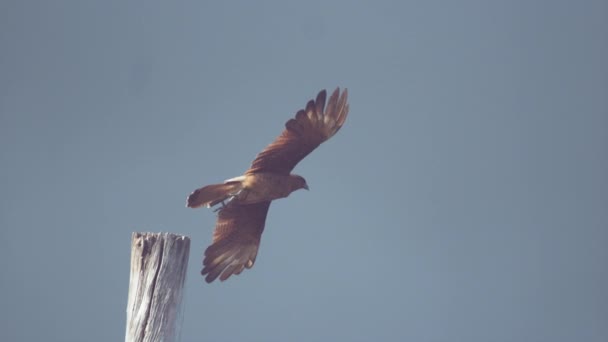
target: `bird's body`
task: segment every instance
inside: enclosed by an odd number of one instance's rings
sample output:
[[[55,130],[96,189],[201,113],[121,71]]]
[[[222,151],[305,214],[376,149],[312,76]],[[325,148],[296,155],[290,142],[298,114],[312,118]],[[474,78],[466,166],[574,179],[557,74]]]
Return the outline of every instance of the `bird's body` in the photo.
[[[309,101],[305,109],[298,111],[295,118],[290,120],[285,124],[286,128],[280,136],[257,156],[244,175],[227,180],[223,183],[209,185],[195,190],[188,198],[187,206],[193,208],[204,206],[211,207],[221,204],[212,245],[205,250],[204,268],[201,273],[206,276],[205,280],[210,283],[218,277],[223,281],[233,274],[239,275],[245,268],[251,268],[255,261],[269,206],[271,201],[289,196],[293,191],[309,188],[303,177],[291,173],[296,164],[317,147],[332,136],[340,129],[348,114],[347,93],[346,89],[342,94],[336,88],[325,107],[326,94],[325,90],[321,91],[315,100]]]
[[[288,197],[293,191],[303,188],[308,188],[302,177],[295,175],[286,175],[274,173],[255,173],[244,176],[243,185],[243,191],[237,199],[240,203],[249,204]]]
[[[222,184],[217,184],[206,186],[195,191],[189,198],[188,206],[193,208],[203,206],[211,207],[223,201],[228,201],[234,205],[238,204],[242,205],[274,200],[287,197],[292,192],[301,188],[307,188],[307,185],[301,176],[291,174],[287,175],[277,173],[261,172],[241,176],[229,179]],[[211,189],[220,187],[226,190],[206,198],[204,196],[212,193]]]

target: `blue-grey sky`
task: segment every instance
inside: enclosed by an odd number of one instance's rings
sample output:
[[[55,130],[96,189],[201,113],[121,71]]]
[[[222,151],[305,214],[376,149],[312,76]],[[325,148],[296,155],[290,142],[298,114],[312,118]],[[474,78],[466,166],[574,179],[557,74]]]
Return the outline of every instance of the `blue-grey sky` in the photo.
[[[260,1],[256,2],[64,1],[1,1],[0,8],[0,341],[116,341],[124,338],[131,231],[165,231],[188,235],[192,240],[181,336],[186,341],[608,341],[608,3],[604,1]],[[257,153],[280,133],[284,123],[322,88],[348,87],[351,111],[343,130],[299,164],[295,171],[306,177],[312,191],[300,191],[272,204],[256,265],[239,276],[208,285],[199,274],[203,251],[210,242],[215,216],[211,211],[185,209],[185,198],[194,188],[242,174]]]

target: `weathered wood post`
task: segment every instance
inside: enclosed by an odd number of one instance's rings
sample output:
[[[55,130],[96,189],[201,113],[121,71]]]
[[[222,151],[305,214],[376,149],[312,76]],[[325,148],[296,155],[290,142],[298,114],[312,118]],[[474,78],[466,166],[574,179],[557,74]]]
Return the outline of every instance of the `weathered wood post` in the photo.
[[[187,236],[183,236],[166,233],[132,233],[131,263],[127,313],[127,321],[125,342],[163,341],[168,342],[177,340],[179,331],[178,321],[187,267],[190,245],[190,240]]]

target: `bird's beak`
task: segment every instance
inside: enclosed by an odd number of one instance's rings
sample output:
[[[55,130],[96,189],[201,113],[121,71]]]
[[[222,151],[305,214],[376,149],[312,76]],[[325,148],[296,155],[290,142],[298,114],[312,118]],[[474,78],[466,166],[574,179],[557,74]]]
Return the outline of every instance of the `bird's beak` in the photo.
[[[307,184],[306,183],[303,187],[304,189],[309,190],[309,188]]]

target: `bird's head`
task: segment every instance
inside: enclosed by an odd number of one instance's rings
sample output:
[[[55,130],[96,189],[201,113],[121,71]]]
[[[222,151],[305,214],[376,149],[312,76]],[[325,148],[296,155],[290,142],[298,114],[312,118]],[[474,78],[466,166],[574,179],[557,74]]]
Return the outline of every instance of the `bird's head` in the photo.
[[[309,188],[306,181],[302,176],[296,175],[291,175],[292,182],[291,180],[292,191],[295,191],[299,189],[304,189],[309,190]]]

